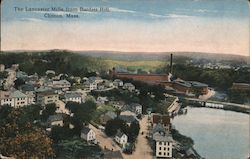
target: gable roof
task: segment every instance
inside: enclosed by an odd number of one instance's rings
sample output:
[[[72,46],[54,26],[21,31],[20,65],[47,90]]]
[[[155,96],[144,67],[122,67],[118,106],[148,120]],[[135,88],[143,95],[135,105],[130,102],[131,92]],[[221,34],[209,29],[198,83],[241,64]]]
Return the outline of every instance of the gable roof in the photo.
[[[153,124],[161,123],[165,125],[171,124],[170,123],[170,117],[167,115],[153,114],[153,119],[152,117],[153,121],[152,119]]]
[[[130,115],[121,115],[120,114],[119,119],[123,120],[128,123],[133,123],[131,122],[137,121],[135,117]]]
[[[61,114],[57,114],[53,115],[50,115],[47,121],[50,122],[59,121],[63,120],[63,115]]]
[[[157,132],[153,134],[153,139],[156,141],[169,142],[173,142],[173,139],[171,135],[166,133],[161,133]]]
[[[68,92],[65,94],[65,98],[74,98],[81,97],[81,93],[77,92]]]
[[[120,139],[123,135],[127,135],[124,133],[123,133],[119,130],[118,130],[115,136],[119,137]]]
[[[81,133],[88,134],[91,129],[87,127],[83,127],[81,131]]]

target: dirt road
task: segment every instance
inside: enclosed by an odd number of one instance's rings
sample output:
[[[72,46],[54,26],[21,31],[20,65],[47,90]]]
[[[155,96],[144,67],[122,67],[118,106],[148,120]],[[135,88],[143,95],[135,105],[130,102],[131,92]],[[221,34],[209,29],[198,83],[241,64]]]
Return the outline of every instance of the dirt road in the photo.
[[[147,138],[146,140],[146,135],[148,130],[147,129],[147,121],[148,117],[149,116],[145,115],[140,122],[140,133],[139,133],[136,145],[136,149],[134,153],[131,155],[122,154],[124,158],[125,159],[151,159],[153,158],[152,154],[152,150],[148,143]],[[142,136],[141,132],[144,132]]]

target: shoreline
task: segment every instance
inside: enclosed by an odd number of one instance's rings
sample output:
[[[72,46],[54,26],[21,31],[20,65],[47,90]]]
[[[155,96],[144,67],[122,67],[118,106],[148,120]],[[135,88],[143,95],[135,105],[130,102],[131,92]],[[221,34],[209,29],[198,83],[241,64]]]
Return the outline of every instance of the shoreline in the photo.
[[[241,113],[246,114],[250,114],[250,106],[249,109],[238,107],[229,106],[225,106],[222,108],[215,108],[202,106],[198,105],[190,104],[191,105],[186,105],[180,109],[182,109],[185,108],[189,106],[192,107],[203,108],[216,109],[220,110],[229,111]]]

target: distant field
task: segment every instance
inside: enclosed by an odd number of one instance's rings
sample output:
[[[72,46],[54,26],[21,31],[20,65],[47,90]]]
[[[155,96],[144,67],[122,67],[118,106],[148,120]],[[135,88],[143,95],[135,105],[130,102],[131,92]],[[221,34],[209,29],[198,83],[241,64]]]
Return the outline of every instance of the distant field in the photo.
[[[162,61],[154,60],[150,61],[146,60],[138,61],[134,61],[118,60],[103,60],[108,63],[108,65],[110,68],[115,67],[120,67],[132,69],[141,69],[149,71],[150,70],[155,70],[157,68],[162,67],[167,64],[166,62]]]

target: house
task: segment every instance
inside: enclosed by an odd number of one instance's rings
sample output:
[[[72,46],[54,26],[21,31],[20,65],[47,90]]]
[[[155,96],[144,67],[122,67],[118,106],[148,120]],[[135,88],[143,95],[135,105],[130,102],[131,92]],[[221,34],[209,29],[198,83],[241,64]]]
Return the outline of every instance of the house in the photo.
[[[46,75],[51,74],[55,75],[56,74],[54,70],[47,70],[45,73]]]
[[[101,105],[104,104],[105,104],[109,101],[107,97],[103,97],[99,96],[97,99],[97,104]]]
[[[123,133],[119,130],[118,130],[115,136],[115,140],[118,144],[122,146],[122,148],[124,148],[128,141],[128,136],[124,133]]]
[[[89,77],[88,80],[91,82],[97,83],[96,84],[104,82],[103,81],[103,79],[99,77],[97,77],[91,76],[93,77]]]
[[[8,105],[15,108],[20,107],[27,105],[28,105],[28,99],[27,95],[26,95],[20,91],[16,90],[12,90],[14,91],[0,91],[0,105]]]
[[[58,81],[53,81],[52,84],[54,86],[51,86],[55,89],[60,89],[64,91],[69,90],[70,86],[71,88],[71,83],[69,81],[65,80],[62,80]]]
[[[173,139],[171,135],[167,133],[161,132],[157,132],[153,134],[153,139],[155,142],[155,151],[156,157],[163,158],[172,158],[173,141]]]
[[[142,114],[142,105],[141,105],[138,103],[132,103],[129,105],[129,109],[137,115]]]
[[[132,123],[133,122],[138,122],[138,121],[135,116],[135,114],[131,112],[131,115],[129,112],[131,111],[124,111],[123,113],[122,111],[118,118],[126,122],[127,125],[128,123],[129,127]]]
[[[15,70],[16,72],[19,68],[19,64],[12,64],[11,69]]]
[[[119,79],[116,79],[113,81],[113,85],[118,88],[118,87],[122,87],[123,85],[123,81]]]
[[[72,101],[73,102],[82,103],[83,99],[82,101],[82,94],[78,92],[66,92],[64,96],[65,97],[65,101],[67,102]]]
[[[4,64],[0,64],[0,72],[3,72],[5,69],[5,65]]]
[[[126,89],[130,91],[131,92],[135,90],[135,86],[131,83],[126,83],[123,85],[123,89]]]
[[[63,124],[63,114],[56,114],[54,115],[50,115],[48,119],[47,120],[48,125],[49,127],[56,126],[61,126],[62,128]]]
[[[104,114],[100,116],[100,123],[105,125],[107,122],[108,121],[112,119],[114,119],[118,116],[117,115],[115,112],[109,111]]]
[[[108,80],[104,80],[103,83],[104,81],[104,86],[110,88],[114,86],[113,84],[114,83]]]
[[[83,83],[85,89],[86,88],[88,90],[93,91],[91,90],[96,90],[97,88],[97,83],[92,81],[88,81],[90,80],[87,81]]]
[[[152,114],[152,126],[154,127],[158,124],[160,123],[164,127],[167,132],[170,132],[171,128],[171,126],[170,117],[167,115],[156,114]]]
[[[25,93],[27,96],[27,103],[28,105],[35,104],[36,99],[35,101],[35,95],[34,91],[30,91]]]
[[[37,103],[43,105],[43,106],[49,104],[56,103],[59,99],[59,95],[57,94],[52,90],[45,90],[47,91],[38,92],[37,95]]]
[[[89,141],[93,141],[96,140],[96,136],[94,131],[91,129],[87,127],[83,127],[81,131],[81,138],[89,142]]]

